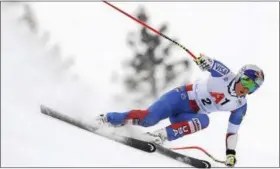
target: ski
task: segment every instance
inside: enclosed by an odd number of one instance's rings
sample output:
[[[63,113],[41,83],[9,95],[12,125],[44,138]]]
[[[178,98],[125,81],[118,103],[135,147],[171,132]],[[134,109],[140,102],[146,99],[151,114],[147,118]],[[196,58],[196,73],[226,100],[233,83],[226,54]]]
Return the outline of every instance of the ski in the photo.
[[[121,136],[116,134],[110,135],[112,136],[104,135],[101,133],[97,133],[97,129],[88,124],[84,123],[81,122],[70,117],[52,109],[46,106],[42,105],[40,107],[42,113],[49,116],[54,118],[65,122],[80,128],[86,130],[90,132],[109,139],[137,149],[147,152],[151,153],[156,151],[156,147],[153,143],[140,140],[129,137]]]
[[[61,113],[41,104],[40,109],[41,107],[41,113],[62,121],[67,123],[85,130],[98,135],[123,144],[137,149],[140,150],[151,153],[156,152],[165,156],[196,168],[209,168],[212,166],[211,165],[208,161],[202,160],[192,157],[175,152],[158,144],[132,138],[130,137],[122,136],[115,134],[110,135],[110,136],[97,132],[97,129],[90,125],[79,121]]]
[[[196,168],[211,168],[211,164],[207,161],[192,157],[175,152],[169,149],[157,144],[155,144],[156,146],[156,151],[161,154],[168,157],[173,159],[184,163]]]

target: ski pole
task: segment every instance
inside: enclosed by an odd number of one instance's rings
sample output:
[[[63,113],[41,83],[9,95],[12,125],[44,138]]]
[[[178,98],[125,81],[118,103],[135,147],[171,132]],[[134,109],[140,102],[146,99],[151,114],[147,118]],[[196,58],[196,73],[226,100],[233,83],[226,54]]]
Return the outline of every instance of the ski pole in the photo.
[[[157,30],[151,27],[145,23],[129,14],[117,7],[106,1],[103,1],[103,2],[120,12],[127,16],[133,20],[137,22],[145,27],[149,29],[155,33],[161,36],[175,44],[183,49],[190,55],[194,58],[192,59],[196,59],[196,56],[189,50],[185,47],[174,40],[165,35]]]
[[[195,149],[199,150],[203,152],[214,161],[220,163],[225,164],[225,161],[219,160],[213,156],[204,149],[200,147],[196,146],[185,146],[187,147],[183,147],[169,148],[172,150],[176,150],[191,149]]]

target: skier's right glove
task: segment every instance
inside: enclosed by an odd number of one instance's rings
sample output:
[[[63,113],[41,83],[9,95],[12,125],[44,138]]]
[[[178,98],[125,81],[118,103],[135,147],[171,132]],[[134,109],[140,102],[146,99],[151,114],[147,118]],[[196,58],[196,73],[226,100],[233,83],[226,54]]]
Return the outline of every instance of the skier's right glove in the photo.
[[[202,54],[200,54],[200,58],[199,56],[195,61],[196,63],[202,71],[204,71],[208,70],[212,67],[213,63],[213,60],[210,58]]]
[[[235,154],[236,154],[235,150],[230,150],[229,148],[226,152],[226,159],[225,164],[229,167],[234,167],[234,165],[235,165],[237,160],[236,159]]]

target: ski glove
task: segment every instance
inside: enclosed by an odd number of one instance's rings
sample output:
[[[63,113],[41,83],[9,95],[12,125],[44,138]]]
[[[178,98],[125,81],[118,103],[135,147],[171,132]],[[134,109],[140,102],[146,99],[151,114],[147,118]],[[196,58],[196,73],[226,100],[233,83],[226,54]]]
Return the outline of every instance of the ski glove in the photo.
[[[226,152],[226,159],[225,164],[229,167],[234,167],[234,165],[235,165],[237,160],[236,159],[235,154],[236,154],[235,150],[228,149]]]
[[[199,56],[195,61],[196,63],[202,71],[208,70],[212,67],[213,63],[213,60],[210,58],[202,54],[200,54],[200,58]]]

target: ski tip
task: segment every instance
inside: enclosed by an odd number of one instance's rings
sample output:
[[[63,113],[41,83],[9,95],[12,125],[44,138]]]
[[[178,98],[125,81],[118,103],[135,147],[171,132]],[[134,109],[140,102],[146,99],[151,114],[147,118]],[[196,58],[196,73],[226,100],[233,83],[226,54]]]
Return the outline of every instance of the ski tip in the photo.
[[[42,104],[40,106],[40,110],[46,109],[48,107]]]
[[[42,104],[40,104],[40,109],[44,108],[45,106]]]
[[[42,104],[40,104],[40,109],[44,109],[48,107]]]
[[[49,114],[50,110],[51,109],[46,106],[41,104],[40,107],[40,112],[44,114]]]

